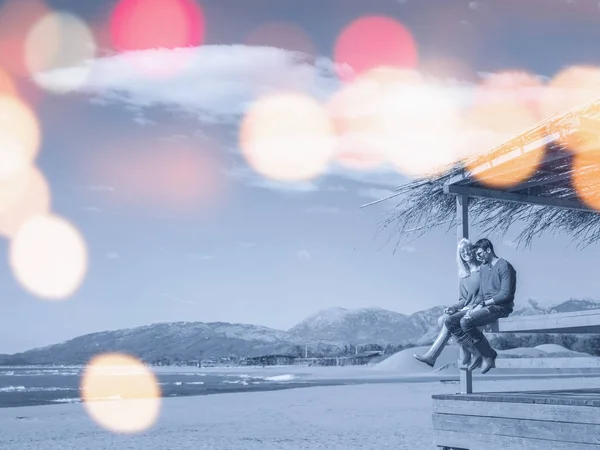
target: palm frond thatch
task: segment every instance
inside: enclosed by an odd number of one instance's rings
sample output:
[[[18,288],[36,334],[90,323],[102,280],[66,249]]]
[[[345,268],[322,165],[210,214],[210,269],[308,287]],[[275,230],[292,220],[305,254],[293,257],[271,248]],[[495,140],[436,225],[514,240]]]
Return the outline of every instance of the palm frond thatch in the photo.
[[[520,232],[514,242],[519,247],[529,247],[535,238],[543,234],[561,233],[570,236],[578,248],[586,247],[600,240],[600,215],[594,211],[559,209],[549,206],[542,206],[520,203],[510,203],[499,200],[470,197],[469,212],[471,224],[479,229],[482,234],[498,234],[503,237],[513,226],[518,225]],[[417,239],[435,228],[444,227],[450,230],[457,225],[455,195],[444,194],[444,184],[459,175],[472,182],[476,182],[465,167],[471,167],[483,155],[478,155],[469,161],[450,166],[443,174],[412,181],[398,188],[395,197],[397,204],[382,220],[380,233],[388,233],[388,241],[396,239],[395,250],[403,241]],[[565,139],[547,146],[545,159],[538,169],[526,182],[536,182],[536,195],[553,198],[578,198],[578,191],[574,189],[572,181],[573,169],[572,153],[564,145]],[[582,108],[560,116],[550,118],[485,156],[502,154],[535,139],[542,133],[546,136],[559,131],[562,137],[569,135],[576,136],[573,119],[586,118],[596,120],[600,115],[600,101],[596,100]],[[589,183],[583,188],[595,192],[600,198],[600,157],[593,159],[589,166],[576,169],[586,172]],[[600,155],[600,143],[593,151]]]

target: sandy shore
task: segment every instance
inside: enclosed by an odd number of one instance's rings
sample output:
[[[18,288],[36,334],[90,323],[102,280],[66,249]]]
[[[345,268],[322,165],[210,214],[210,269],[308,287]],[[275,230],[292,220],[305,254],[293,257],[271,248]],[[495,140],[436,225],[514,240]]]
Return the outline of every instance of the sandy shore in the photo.
[[[152,429],[137,435],[116,435],[104,430],[89,418],[81,404],[0,409],[0,450],[54,449],[98,450],[103,449],[177,450],[186,449],[235,450],[258,449],[265,450],[312,449],[407,449],[433,449],[431,431],[431,395],[435,393],[451,393],[457,390],[456,384],[426,383],[371,384],[306,388],[271,392],[243,393],[181,398],[164,399],[160,419]],[[575,386],[583,388],[600,386],[600,378],[573,378],[569,379],[555,379],[480,381],[477,385],[478,391],[558,389]]]

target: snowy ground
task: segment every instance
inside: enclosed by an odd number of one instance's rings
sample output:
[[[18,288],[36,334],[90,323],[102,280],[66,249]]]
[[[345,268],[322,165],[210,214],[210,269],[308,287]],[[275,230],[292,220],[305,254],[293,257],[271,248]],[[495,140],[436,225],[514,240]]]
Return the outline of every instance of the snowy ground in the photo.
[[[164,399],[159,420],[149,431],[135,435],[116,435],[102,429],[88,417],[80,404],[0,409],[0,450],[54,449],[77,450],[123,449],[166,450],[202,449],[219,450],[285,450],[350,449],[375,450],[388,449],[433,450],[431,427],[431,395],[437,393],[453,393],[458,389],[456,384],[443,384],[436,381],[427,383],[391,383],[305,388],[271,392],[244,393]],[[575,386],[579,388],[600,387],[600,378],[573,378],[569,379],[549,379],[478,381],[475,388],[479,391],[558,389]]]

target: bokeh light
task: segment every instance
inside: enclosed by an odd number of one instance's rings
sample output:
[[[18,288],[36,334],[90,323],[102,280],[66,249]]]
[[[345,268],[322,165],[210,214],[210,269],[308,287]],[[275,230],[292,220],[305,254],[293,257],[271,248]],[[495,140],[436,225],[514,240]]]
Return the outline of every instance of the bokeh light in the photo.
[[[296,181],[309,179],[319,175],[325,170],[334,153],[335,136],[332,122],[326,110],[320,103],[308,96],[297,93],[280,93],[263,97],[253,104],[243,119],[240,134],[240,145],[244,156],[252,168],[266,177],[282,181]]]
[[[45,214],[50,211],[51,203],[51,198],[50,189],[46,180],[41,172],[36,167],[30,167],[28,170],[24,171],[5,181],[1,186],[7,189],[4,195],[5,202],[4,207],[0,212],[0,234],[7,237],[14,237],[22,226],[31,218],[41,214]]]
[[[592,66],[571,66],[558,72],[548,84],[541,98],[541,107],[544,117],[549,117],[559,114],[565,113],[571,110],[584,106],[593,100],[600,98],[600,68]]]
[[[29,30],[41,18],[49,13],[49,9],[42,1],[34,0],[7,0],[4,4],[0,5],[0,65],[10,73],[17,76],[29,76],[29,70],[26,63],[25,54],[25,44]]]
[[[161,398],[161,391],[156,377],[153,372],[137,359],[131,356],[115,353],[109,353],[94,357],[89,363],[85,370],[81,380],[80,390],[85,409],[91,418],[103,428],[116,433],[138,433],[146,430],[153,426],[160,414]]]
[[[205,31],[204,16],[202,10],[195,0],[121,0],[115,8],[112,14],[110,24],[110,32],[113,44],[117,51],[122,52],[158,49],[173,49],[198,46],[203,43]],[[146,74],[159,76],[170,75],[183,69],[188,62],[183,58],[173,67],[166,67],[150,52],[146,59],[140,55],[131,59],[135,66]]]
[[[358,19],[349,24],[342,32],[337,39],[334,50],[334,60],[338,67],[338,74],[343,80],[350,81],[357,75],[381,66],[400,68],[415,68],[418,61],[418,55],[416,43],[410,31],[403,25],[390,17],[382,16],[367,16]],[[349,72],[346,66],[350,66]]]
[[[148,138],[138,139],[117,140],[109,143],[111,150],[105,150],[101,157],[87,159],[85,173],[86,179],[96,179],[114,189],[113,204],[121,204],[129,210],[147,211],[154,215],[161,214],[191,214],[199,212],[205,212],[222,204],[227,190],[222,164],[211,142],[178,142]],[[104,141],[103,148],[108,143]]]
[[[466,166],[473,176],[486,185],[496,187],[507,187],[516,185],[528,178],[534,173],[545,154],[544,136],[541,131],[535,141],[519,148],[499,154],[492,151],[539,123],[540,117],[537,100],[542,87],[541,82],[525,73],[511,71],[493,75],[481,84],[475,94],[473,103],[466,113],[465,122],[466,143],[464,156],[467,160]],[[473,158],[474,154],[484,153],[477,158]]]
[[[12,97],[18,94],[17,90],[11,76],[4,70],[0,66],[0,98],[4,96],[8,97]]]
[[[585,153],[575,155],[573,159],[573,171],[571,179],[573,187],[577,193],[578,197],[591,208],[600,211],[600,178],[598,170],[600,166],[600,152],[597,147],[596,149]]]
[[[86,67],[86,63],[96,56],[96,45],[93,34],[85,22],[72,14],[54,12],[47,15],[37,21],[28,34],[25,47],[27,65],[34,80],[41,84],[36,77],[43,72],[59,68],[76,67],[81,68]],[[72,77],[61,91],[77,89],[85,83],[91,69],[87,63],[88,70],[78,70],[72,72]]]
[[[474,98],[475,105],[488,104],[504,104],[508,103],[516,105],[520,105],[536,120],[542,120],[540,100],[542,94],[545,90],[545,86],[539,78],[534,75],[522,70],[507,70],[488,75],[482,82],[476,92]]]
[[[35,159],[39,150],[40,140],[40,130],[36,116],[28,106],[16,97],[0,96],[0,180],[12,177],[19,172],[25,170]]]
[[[73,294],[81,285],[87,270],[88,261],[86,245],[82,236],[76,228],[64,219],[54,215],[39,215],[31,218],[20,227],[10,244],[10,264],[16,278],[25,289],[39,297],[51,300],[62,300]]]
[[[341,137],[342,153],[337,157],[345,164],[368,168],[387,160],[406,176],[420,176],[433,174],[457,160],[461,141],[461,120],[458,99],[452,92],[441,85],[427,79],[415,71],[381,67],[361,75],[345,87],[331,100],[330,109],[335,119],[336,131]]]

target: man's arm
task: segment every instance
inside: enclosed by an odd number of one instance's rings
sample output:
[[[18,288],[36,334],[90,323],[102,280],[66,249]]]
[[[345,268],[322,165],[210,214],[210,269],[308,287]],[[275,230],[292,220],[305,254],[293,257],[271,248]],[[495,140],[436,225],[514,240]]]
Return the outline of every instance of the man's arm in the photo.
[[[508,303],[513,300],[514,296],[514,276],[513,272],[508,264],[499,267],[500,286],[498,293],[494,295],[491,299],[489,299],[484,302],[484,306],[497,305],[501,305],[505,303]]]

